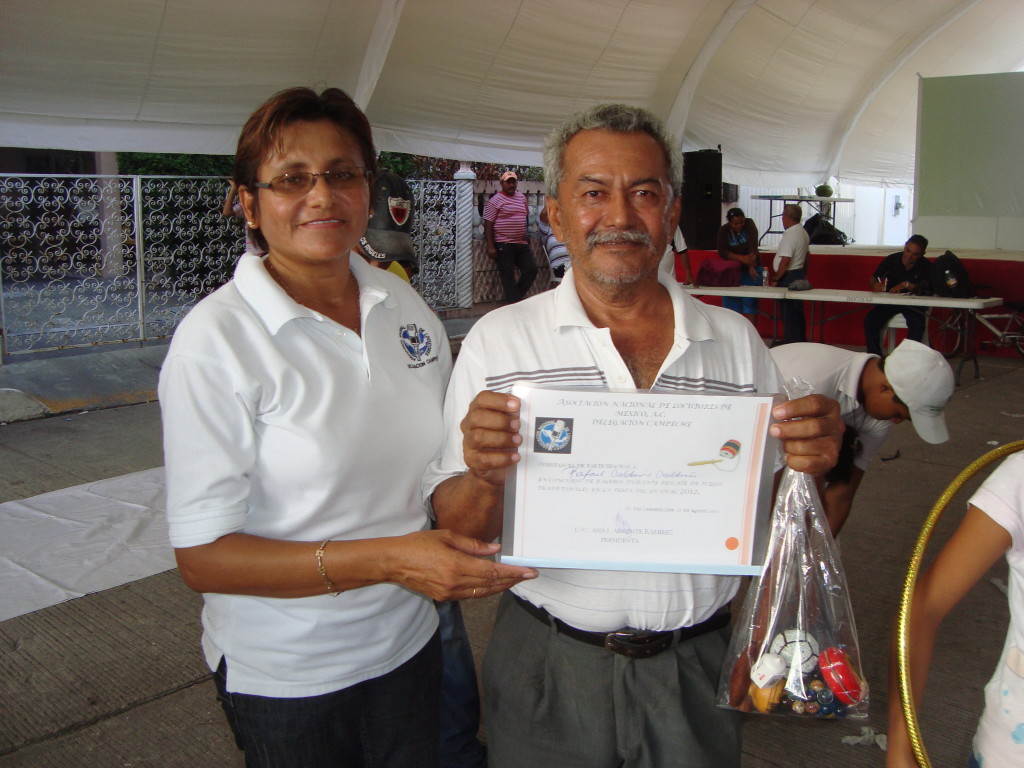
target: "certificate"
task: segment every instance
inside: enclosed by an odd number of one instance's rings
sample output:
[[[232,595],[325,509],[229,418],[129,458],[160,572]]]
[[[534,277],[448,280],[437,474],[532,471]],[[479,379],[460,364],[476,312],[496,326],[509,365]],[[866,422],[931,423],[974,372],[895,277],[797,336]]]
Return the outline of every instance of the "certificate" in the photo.
[[[766,543],[777,440],[768,436],[772,406],[783,398],[778,395],[723,396],[589,389],[563,390],[516,384],[511,393],[521,399],[521,459],[509,472],[506,490],[501,562],[540,567],[720,574],[760,574]]]

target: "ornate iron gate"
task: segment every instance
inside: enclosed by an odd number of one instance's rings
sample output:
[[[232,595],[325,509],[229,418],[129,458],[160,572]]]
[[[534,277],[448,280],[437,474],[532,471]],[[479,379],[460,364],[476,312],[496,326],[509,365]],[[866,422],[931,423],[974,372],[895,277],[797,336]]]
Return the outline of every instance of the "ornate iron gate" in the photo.
[[[226,180],[214,177],[0,175],[0,353],[5,355],[122,342],[136,342],[168,337],[195,302],[229,280],[245,242],[241,220],[221,216]],[[416,208],[414,239],[422,264],[417,286],[433,308],[468,306],[472,303],[472,246],[471,183],[413,181]],[[461,204],[468,210],[460,218],[455,211]],[[459,229],[461,218],[468,218],[469,225]]]
[[[168,335],[192,305],[230,277],[232,255],[240,250],[242,231],[220,215],[224,182],[213,178],[99,176],[0,176],[0,319],[4,354],[153,339]]]

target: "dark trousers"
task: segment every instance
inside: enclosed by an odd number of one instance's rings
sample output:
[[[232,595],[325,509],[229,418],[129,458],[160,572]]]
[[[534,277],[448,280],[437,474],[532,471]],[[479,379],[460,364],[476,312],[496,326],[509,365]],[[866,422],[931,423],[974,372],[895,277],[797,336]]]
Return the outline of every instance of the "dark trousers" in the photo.
[[[443,664],[441,691],[440,736],[440,768],[486,768],[486,749],[476,737],[480,724],[480,701],[474,660],[459,602],[436,602],[439,616]]]
[[[680,642],[648,659],[633,659],[569,638],[530,615],[506,592],[501,599],[483,667],[484,703],[489,767],[503,768],[739,768],[741,757],[739,713],[716,706],[720,670],[729,642],[729,627]]]
[[[866,347],[867,352],[877,355],[882,357],[881,335],[890,320],[898,314],[902,314],[905,319],[908,330],[907,338],[919,342],[923,340],[925,329],[925,314],[916,308],[897,305],[877,305],[869,311],[864,320],[864,327]]]
[[[214,676],[219,698],[240,749],[244,751],[246,768],[407,768],[437,767],[438,762],[441,649],[439,633],[435,634],[421,651],[403,665],[389,673],[329,694],[298,698],[277,698],[227,692],[226,687],[227,666],[223,659]]]
[[[807,341],[804,302],[797,300],[782,300],[781,307],[783,319],[784,343],[797,343]],[[805,270],[801,268],[796,270],[787,270],[778,283],[778,287],[788,287],[793,281],[805,279]]]
[[[500,242],[495,244],[497,252],[497,264],[502,284],[505,302],[512,303],[525,298],[536,277],[538,270],[535,259],[529,245],[522,243],[504,243]],[[519,271],[519,280],[515,277],[517,267]]]

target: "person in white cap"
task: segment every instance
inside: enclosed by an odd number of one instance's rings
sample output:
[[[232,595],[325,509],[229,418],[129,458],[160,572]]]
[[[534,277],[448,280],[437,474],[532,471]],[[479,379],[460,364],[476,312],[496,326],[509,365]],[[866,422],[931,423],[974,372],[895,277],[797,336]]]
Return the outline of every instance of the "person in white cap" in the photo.
[[[814,393],[837,399],[847,429],[839,462],[827,475],[824,497],[825,512],[833,535],[838,535],[850,512],[853,500],[863,476],[894,424],[910,420],[919,436],[927,443],[938,444],[950,439],[942,412],[954,391],[954,373],[940,353],[917,341],[905,340],[884,360],[873,354],[813,343],[786,344],[772,349],[771,354],[787,382],[796,377],[812,385]]]

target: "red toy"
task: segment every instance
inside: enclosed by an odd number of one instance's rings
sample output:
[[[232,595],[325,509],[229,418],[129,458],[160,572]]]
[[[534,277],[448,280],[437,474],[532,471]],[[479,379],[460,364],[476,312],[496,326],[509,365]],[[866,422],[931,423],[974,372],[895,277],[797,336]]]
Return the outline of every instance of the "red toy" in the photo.
[[[829,688],[840,702],[850,705],[856,705],[863,699],[867,691],[867,685],[857,674],[846,653],[838,647],[830,647],[822,651],[819,658],[819,666],[822,677]]]

